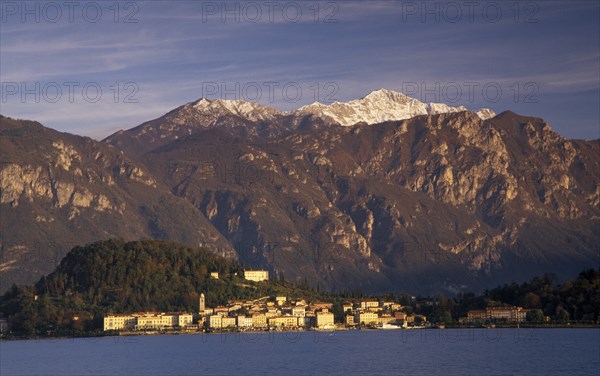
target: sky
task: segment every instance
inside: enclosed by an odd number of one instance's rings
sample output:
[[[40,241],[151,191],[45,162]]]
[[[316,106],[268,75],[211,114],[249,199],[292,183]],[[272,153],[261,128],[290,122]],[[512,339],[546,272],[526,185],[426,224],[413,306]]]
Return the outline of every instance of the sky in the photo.
[[[127,129],[160,116],[178,106],[201,98],[249,100],[286,111],[317,101],[325,103],[358,99],[379,88],[399,91],[425,102],[442,102],[475,110],[485,107],[498,112],[508,110],[545,119],[558,133],[569,138],[594,139],[600,136],[600,1],[367,1],[265,1],[249,2],[195,1],[55,1],[0,1],[0,115],[35,120],[58,130],[101,139],[120,129]]]

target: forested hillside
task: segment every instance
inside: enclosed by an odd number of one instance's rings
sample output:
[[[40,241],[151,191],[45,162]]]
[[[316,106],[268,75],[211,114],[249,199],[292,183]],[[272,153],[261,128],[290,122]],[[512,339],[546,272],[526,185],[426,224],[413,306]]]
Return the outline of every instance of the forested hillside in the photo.
[[[182,311],[197,312],[199,293],[205,293],[208,307],[226,303],[230,299],[253,298],[273,293],[284,288],[275,282],[255,283],[243,280],[243,267],[238,263],[200,249],[193,249],[174,242],[149,240],[130,242],[119,240],[109,240],[76,247],[68,253],[54,272],[41,278],[35,286],[13,286],[0,300],[0,316],[8,317],[13,331],[27,335],[52,333],[56,334],[98,330],[102,325],[102,316],[107,313],[146,311]],[[210,272],[219,272],[219,279],[210,279]]]
[[[475,310],[498,306],[520,306],[527,309],[535,310],[527,320],[531,322],[541,322],[544,316],[548,317],[553,323],[564,323],[571,321],[586,323],[598,322],[600,318],[600,270],[589,269],[581,272],[575,279],[559,282],[555,275],[549,274],[533,278],[530,282],[505,284],[492,289],[487,290],[481,295],[470,293],[460,294],[451,298],[447,298],[440,293],[433,304],[423,307],[421,312],[427,315],[434,322],[451,322],[467,315],[468,310]]]
[[[306,281],[300,285],[286,282],[281,274],[267,282],[254,283],[243,279],[243,265],[201,249],[193,249],[175,242],[150,240],[127,242],[120,240],[107,240],[73,248],[50,275],[42,277],[35,286],[14,286],[0,298],[0,317],[8,317],[11,333],[18,336],[53,335],[88,335],[101,333],[103,315],[110,313],[127,313],[143,311],[179,311],[198,312],[198,294],[204,293],[209,307],[224,304],[233,299],[249,299],[276,295],[332,302],[336,321],[343,321],[342,303],[354,302],[375,296],[363,294],[360,290],[350,292],[332,293],[309,287]],[[537,311],[527,321],[540,322],[547,316],[552,324],[573,321],[596,324],[600,318],[600,270],[589,269],[582,272],[573,280],[558,282],[555,276],[547,274],[522,284],[509,284],[485,291],[482,295],[467,293],[449,297],[440,294],[436,298],[389,294],[378,297],[385,300],[402,303],[405,312],[423,314],[433,323],[442,322],[451,323],[466,315],[468,310],[497,306],[514,305]],[[211,278],[210,272],[219,272],[219,279]]]

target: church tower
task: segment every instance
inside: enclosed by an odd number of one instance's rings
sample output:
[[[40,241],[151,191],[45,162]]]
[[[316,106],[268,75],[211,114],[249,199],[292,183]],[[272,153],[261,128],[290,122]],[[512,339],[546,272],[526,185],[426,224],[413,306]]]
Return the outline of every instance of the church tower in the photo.
[[[205,295],[202,293],[201,292],[199,299],[199,310],[200,312],[204,312],[205,310]]]

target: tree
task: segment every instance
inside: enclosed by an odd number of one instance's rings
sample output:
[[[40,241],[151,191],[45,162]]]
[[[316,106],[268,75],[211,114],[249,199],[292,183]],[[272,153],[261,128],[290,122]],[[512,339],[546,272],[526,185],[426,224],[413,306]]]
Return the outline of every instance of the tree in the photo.
[[[527,312],[526,316],[526,320],[527,322],[536,323],[542,323],[544,320],[544,315],[542,311],[538,309],[536,309],[528,312]]]
[[[201,277],[205,277],[208,273],[207,266],[203,264],[199,266],[198,272]]]
[[[561,307],[557,307],[557,312],[555,316],[555,320],[558,322],[564,323],[568,321],[569,321],[570,315],[568,311]]]
[[[524,308],[531,309],[537,309],[541,307],[541,301],[540,297],[536,294],[531,292],[528,292],[522,300],[521,304]]]
[[[451,311],[444,311],[441,316],[441,322],[448,324],[452,322],[452,316],[450,312]]]
[[[336,301],[335,301],[333,305],[333,309],[334,317],[336,322],[343,322],[344,316],[343,307],[340,301],[338,300]]]

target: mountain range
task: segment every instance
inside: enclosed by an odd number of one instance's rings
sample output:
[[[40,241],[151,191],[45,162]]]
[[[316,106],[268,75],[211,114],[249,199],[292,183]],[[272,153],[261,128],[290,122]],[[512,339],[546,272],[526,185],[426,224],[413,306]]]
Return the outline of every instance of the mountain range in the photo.
[[[0,227],[2,231],[1,290],[13,284],[30,282],[51,271],[73,245],[114,237],[128,239],[151,238],[176,240],[192,246],[201,245],[254,268],[265,268],[292,281],[305,282],[331,290],[391,291],[420,293],[473,291],[546,272],[571,277],[585,267],[598,266],[600,203],[600,141],[569,140],[559,135],[542,119],[505,112],[498,115],[487,109],[470,112],[466,108],[420,102],[401,93],[380,89],[359,100],[328,105],[315,103],[287,113],[245,101],[202,99],[182,105],[161,117],[114,134],[101,141],[55,131],[36,122],[0,117],[0,146],[3,154],[0,169]]]

